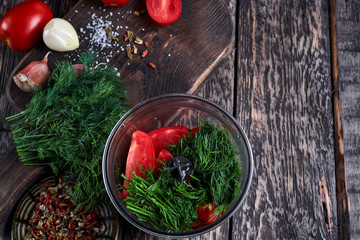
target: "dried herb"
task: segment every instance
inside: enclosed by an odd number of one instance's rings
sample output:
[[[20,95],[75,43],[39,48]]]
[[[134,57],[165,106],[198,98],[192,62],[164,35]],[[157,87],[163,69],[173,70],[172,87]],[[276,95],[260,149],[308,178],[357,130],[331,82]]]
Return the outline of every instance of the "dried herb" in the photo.
[[[139,37],[135,37],[134,43],[135,41],[135,43],[140,45],[143,44],[143,40],[140,38]]]
[[[125,48],[127,55],[130,60],[132,60],[132,48],[130,45]]]
[[[135,14],[133,15],[140,16],[146,13],[146,9],[141,9],[143,10],[136,10],[132,13]]]
[[[91,209],[100,201],[106,199],[105,188],[102,179],[101,163],[103,150],[108,136],[115,124],[130,107],[125,102],[125,96],[124,84],[119,78],[117,71],[105,64],[101,64],[89,70],[96,62],[96,58],[89,52],[81,56],[80,61],[83,65],[83,70],[80,76],[75,72],[71,62],[66,61],[58,62],[50,77],[48,84],[44,89],[34,92],[32,99],[23,112],[7,118],[7,120],[16,122],[11,125],[13,137],[20,160],[24,165],[48,165],[56,175],[62,175],[67,182],[69,180],[76,183],[71,193],[72,201],[80,207],[85,206],[87,210]]]
[[[132,42],[134,35],[132,31],[127,31],[126,34],[127,37],[129,42]]]
[[[138,53],[138,49],[134,44],[131,49],[131,53],[136,54]]]
[[[70,197],[66,192],[72,187],[68,184],[63,182],[61,178],[59,178],[57,186],[53,186],[49,183],[45,183],[42,187],[41,194],[34,199],[36,203],[34,212],[29,220],[30,227],[28,228],[29,234],[24,238],[27,239],[76,239],[95,239],[105,231],[105,225],[100,225],[99,221],[100,217],[93,211],[89,213],[85,213],[79,209],[70,201]]]
[[[114,40],[119,41],[119,39],[112,34],[112,30],[110,26],[106,25],[105,28],[105,32]]]

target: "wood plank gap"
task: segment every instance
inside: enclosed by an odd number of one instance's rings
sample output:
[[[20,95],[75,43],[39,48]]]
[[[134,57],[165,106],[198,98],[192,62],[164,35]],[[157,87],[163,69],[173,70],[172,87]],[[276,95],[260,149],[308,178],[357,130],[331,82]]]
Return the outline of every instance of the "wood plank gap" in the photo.
[[[333,102],[334,126],[334,134],[335,140],[334,144],[335,150],[335,164],[336,186],[336,190],[338,229],[338,239],[341,240],[350,239],[349,218],[349,208],[347,192],[344,152],[343,131],[341,119],[340,103],[339,90],[339,79],[338,58],[337,54],[336,21],[335,9],[336,5],[336,0],[330,0],[329,16],[330,30],[330,39],[331,61],[331,72],[333,92],[332,98]]]
[[[238,99],[237,93],[238,81],[239,83],[238,76],[238,67],[239,49],[238,51],[239,45],[239,34],[240,14],[240,1],[236,1],[235,10],[235,33],[234,42],[235,40],[234,47],[235,51],[234,58],[234,77],[233,96],[233,116],[236,118]]]

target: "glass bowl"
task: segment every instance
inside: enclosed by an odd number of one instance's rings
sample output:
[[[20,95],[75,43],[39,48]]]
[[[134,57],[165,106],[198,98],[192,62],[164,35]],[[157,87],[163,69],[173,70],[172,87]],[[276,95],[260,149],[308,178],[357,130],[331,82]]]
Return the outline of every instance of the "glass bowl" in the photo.
[[[109,136],[104,150],[102,168],[104,181],[107,193],[113,204],[118,211],[125,219],[138,228],[149,234],[159,237],[173,238],[176,237],[190,237],[202,234],[215,228],[227,220],[238,210],[245,198],[251,183],[253,171],[253,160],[251,147],[247,137],[244,131],[238,122],[226,111],[217,105],[203,98],[186,94],[166,94],[149,99],[142,102],[135,106],[124,115],[116,124]],[[237,160],[241,169],[241,178],[240,180],[241,192],[234,200],[229,208],[214,222],[203,227],[191,231],[181,232],[171,232],[159,230],[140,220],[128,210],[118,193],[117,184],[123,185],[123,180],[118,172],[124,173],[127,156],[130,145],[132,133],[136,130],[140,130],[147,132],[166,126],[183,125],[191,129],[198,126],[200,119],[206,120],[218,127],[226,129],[230,134],[231,141],[237,151]]]

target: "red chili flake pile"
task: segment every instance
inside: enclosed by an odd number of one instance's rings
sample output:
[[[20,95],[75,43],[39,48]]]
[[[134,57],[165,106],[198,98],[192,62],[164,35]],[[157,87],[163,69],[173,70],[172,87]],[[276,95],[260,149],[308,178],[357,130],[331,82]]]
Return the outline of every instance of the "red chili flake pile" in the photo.
[[[29,233],[26,239],[43,239],[50,240],[54,239],[65,240],[83,240],[96,239],[97,236],[105,232],[105,226],[100,224],[98,221],[99,217],[95,212],[96,211],[86,213],[81,210],[77,210],[75,205],[70,201],[70,196],[66,194],[66,190],[72,188],[67,183],[63,183],[61,178],[59,178],[58,183],[54,188],[50,183],[44,183],[40,196],[35,198],[36,206],[34,213],[29,221],[30,225],[28,229]]]

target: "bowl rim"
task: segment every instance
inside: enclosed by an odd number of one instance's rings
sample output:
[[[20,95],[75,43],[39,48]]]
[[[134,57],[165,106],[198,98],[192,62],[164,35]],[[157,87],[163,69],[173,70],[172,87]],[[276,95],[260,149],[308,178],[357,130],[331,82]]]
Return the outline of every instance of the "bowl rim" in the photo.
[[[167,94],[164,94],[149,98],[142,101],[134,106],[123,115],[115,125],[110,133],[104,148],[102,163],[102,169],[103,181],[108,195],[112,203],[117,210],[126,220],[139,229],[154,236],[165,238],[175,238],[173,237],[185,238],[197,236],[203,234],[216,228],[232,217],[235,212],[241,207],[246,197],[251,186],[253,175],[254,164],[252,148],[248,138],[243,128],[237,120],[226,110],[217,104],[205,98],[185,93],[171,93]],[[202,228],[191,231],[181,232],[167,232],[151,227],[147,228],[146,225],[139,220],[135,218],[129,213],[120,208],[115,199],[114,194],[111,190],[110,182],[108,177],[109,173],[107,169],[107,157],[111,141],[124,121],[134,112],[148,103],[160,100],[167,98],[189,98],[203,102],[212,106],[228,117],[236,126],[239,130],[246,145],[246,150],[248,154],[248,169],[247,173],[248,177],[246,178],[245,187],[242,192],[237,204],[233,209],[230,214],[221,220],[210,224]]]

